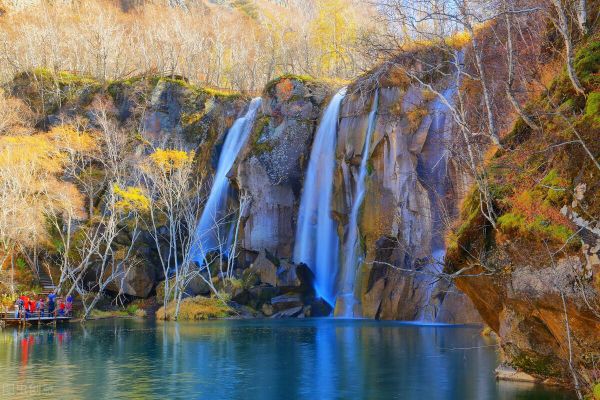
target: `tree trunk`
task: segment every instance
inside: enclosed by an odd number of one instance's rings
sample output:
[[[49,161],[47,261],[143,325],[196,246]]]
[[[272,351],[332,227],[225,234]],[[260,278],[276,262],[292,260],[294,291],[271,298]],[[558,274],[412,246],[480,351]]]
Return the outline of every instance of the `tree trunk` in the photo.
[[[182,300],[183,290],[178,288],[175,300],[175,305],[174,320],[177,321],[179,316],[181,300]]]
[[[553,4],[558,16],[558,29],[564,39],[566,52],[565,59],[567,71],[569,77],[576,92],[582,95],[585,95],[585,91],[580,83],[573,65],[573,45],[569,29],[567,17],[566,13],[560,0],[552,0]]]
[[[83,318],[85,320],[87,320],[91,312],[95,307],[95,306],[99,300],[101,293],[102,292],[97,292],[94,297],[91,304],[90,303],[89,307],[85,307],[85,312]]]
[[[588,31],[587,22],[587,1],[585,0],[578,0],[577,3],[577,13],[578,25],[580,30],[583,35],[587,35]]]

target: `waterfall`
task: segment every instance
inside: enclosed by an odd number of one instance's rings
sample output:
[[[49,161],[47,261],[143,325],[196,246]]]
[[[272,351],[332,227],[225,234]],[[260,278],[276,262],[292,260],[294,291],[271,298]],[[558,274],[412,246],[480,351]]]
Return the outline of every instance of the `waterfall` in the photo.
[[[444,220],[440,203],[446,196],[447,186],[446,180],[447,172],[448,155],[447,144],[450,139],[450,125],[452,121],[451,111],[448,107],[440,98],[436,98],[429,109],[432,119],[424,146],[423,155],[426,155],[419,162],[418,170],[421,171],[422,180],[428,188],[432,212],[432,232],[434,232],[431,245],[431,255],[428,265],[422,270],[431,276],[426,284],[425,297],[425,302],[422,306],[417,319],[421,321],[434,321],[441,310],[432,303],[432,296],[437,282],[437,278],[443,269],[445,255],[446,251],[442,234]],[[455,72],[455,78],[441,94],[452,108],[460,83],[460,67]],[[463,51],[458,51],[455,55],[458,65],[462,65],[464,56]]]
[[[261,98],[253,98],[245,115],[237,119],[227,133],[219,159],[217,168],[209,196],[206,202],[196,230],[196,248],[194,260],[204,265],[206,253],[219,247],[219,223],[223,223],[222,219],[225,217],[229,180],[227,176],[241,150],[249,137],[258,109],[261,103]]]
[[[362,260],[358,259],[358,254],[360,242],[358,239],[358,216],[365,194],[365,187],[368,170],[367,165],[369,157],[371,140],[375,126],[378,107],[378,102],[379,92],[376,90],[368,120],[368,124],[358,176],[356,182],[355,193],[349,220],[345,252],[344,264],[341,276],[341,290],[338,296],[336,307],[336,315],[344,317],[350,317],[354,316],[353,308],[356,302],[354,296],[354,284],[357,268]]]
[[[343,88],[334,96],[325,110],[315,135],[305,179],[300,205],[294,252],[294,261],[298,263],[302,262],[308,265],[315,275],[315,289],[318,295],[330,304],[334,304],[335,298],[335,284],[338,266],[338,240],[335,225],[331,215],[331,207],[333,188],[333,178],[335,162],[335,146],[340,106],[347,89]]]

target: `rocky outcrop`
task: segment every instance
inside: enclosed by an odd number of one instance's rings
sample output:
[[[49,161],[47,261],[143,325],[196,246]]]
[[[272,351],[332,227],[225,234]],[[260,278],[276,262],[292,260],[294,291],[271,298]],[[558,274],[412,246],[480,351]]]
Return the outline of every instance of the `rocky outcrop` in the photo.
[[[210,176],[214,169],[225,134],[236,118],[246,110],[249,99],[239,94],[218,91],[191,85],[182,79],[151,76],[142,76],[102,83],[84,76],[63,72],[53,73],[47,70],[39,69],[19,74],[8,84],[7,91],[28,105],[36,117],[36,126],[47,129],[59,124],[72,124],[91,131],[107,129],[113,131],[121,129],[126,135],[127,150],[133,155],[148,151],[153,147],[175,147],[195,151],[199,175]],[[155,242],[148,234],[142,234],[136,245],[136,255],[145,262],[130,269],[121,282],[110,284],[109,291],[137,297],[147,297],[164,277],[157,255]],[[195,295],[208,293],[193,281],[190,289]],[[129,246],[128,239],[118,245]],[[100,204],[102,199],[94,199],[95,203]],[[94,281],[94,274],[90,272],[90,279]],[[123,237],[131,236],[123,231]]]
[[[600,171],[581,146],[555,146],[573,140],[580,140],[591,145],[590,151],[597,159],[600,152],[600,123],[595,116],[581,112],[590,99],[575,92],[566,72],[558,69],[547,93],[529,100],[528,113],[539,116],[539,130],[533,130],[519,118],[502,142],[503,149],[499,149],[486,161],[485,172],[495,218],[494,224],[482,216],[479,192],[475,190],[465,199],[458,222],[452,230],[446,259],[447,272],[470,271],[457,280],[458,287],[470,297],[484,320],[500,339],[503,361],[518,371],[528,373],[538,380],[549,378],[572,382],[575,373],[581,386],[594,383],[600,349],[600,228],[597,217],[600,213]],[[578,62],[575,67],[577,74],[586,77],[583,82],[590,94],[600,90],[598,81],[588,78],[599,72],[599,63]],[[548,98],[560,99],[562,109],[573,103],[572,114],[568,123],[561,117],[548,113]],[[600,56],[600,46],[594,40],[582,43],[577,56],[581,61]]]
[[[316,298],[313,286],[314,276],[311,270],[304,264],[296,265],[285,259],[278,259],[263,249],[259,253],[255,260],[242,274],[242,289],[232,296],[232,300],[239,304],[250,307],[267,317],[280,318],[328,316],[331,312],[331,307],[320,299]]]
[[[452,123],[434,97],[414,87],[395,83],[397,85],[379,89],[379,102],[368,162],[367,189],[358,222],[364,261],[357,272],[355,294],[358,303],[354,313],[370,318],[409,320],[422,319],[441,322],[481,323],[470,301],[451,284],[439,281],[435,276],[440,271],[444,253],[442,212],[452,215],[464,189],[463,175],[458,171],[453,177],[446,172],[453,166],[447,156],[447,145],[451,141]],[[375,88],[359,90],[356,86],[344,100],[338,136],[337,159],[334,193],[334,212],[338,221],[340,238],[345,237],[360,162]],[[341,258],[345,256],[343,248]]]
[[[245,215],[241,245],[247,252],[256,254],[260,249],[266,249],[276,257],[291,258],[293,249],[298,207],[304,174],[316,125],[326,98],[330,93],[329,87],[322,83],[291,76],[281,78],[270,83],[264,91],[261,112],[258,116],[249,142],[240,157],[235,178],[238,189],[250,195],[252,202]]]
[[[493,277],[475,277],[463,278],[458,281],[458,286],[472,298],[475,305],[484,319],[500,337],[503,356],[508,363],[519,370],[533,375],[540,379],[551,377],[560,379],[570,376],[568,361],[570,345],[575,365],[581,366],[581,362],[600,353],[598,346],[598,333],[600,329],[600,322],[595,312],[600,297],[598,292],[584,277],[584,265],[580,257],[572,256],[557,260],[555,264],[529,265],[512,265],[512,272]]]

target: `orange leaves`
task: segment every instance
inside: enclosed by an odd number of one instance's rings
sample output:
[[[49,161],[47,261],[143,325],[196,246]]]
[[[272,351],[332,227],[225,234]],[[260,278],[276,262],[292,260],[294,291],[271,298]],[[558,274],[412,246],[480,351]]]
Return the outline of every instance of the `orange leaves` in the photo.
[[[276,86],[277,98],[281,101],[286,101],[290,99],[292,95],[294,87],[294,86],[293,82],[289,79],[281,79],[279,83]]]

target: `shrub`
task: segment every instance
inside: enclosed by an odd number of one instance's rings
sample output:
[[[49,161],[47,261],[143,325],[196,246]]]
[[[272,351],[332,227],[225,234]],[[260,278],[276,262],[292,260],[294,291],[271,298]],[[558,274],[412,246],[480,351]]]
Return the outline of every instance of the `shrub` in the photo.
[[[600,400],[600,383],[596,383],[593,387],[592,391],[594,398],[594,400]]]
[[[574,65],[579,78],[582,83],[587,86],[592,86],[600,83],[600,79],[598,77],[598,73],[600,70],[600,41],[593,41],[583,47],[576,53]]]
[[[520,116],[516,120],[512,129],[503,141],[503,144],[507,144],[511,147],[521,144],[527,140],[528,140],[531,135],[532,131],[531,129]]]
[[[586,102],[585,111],[585,116],[591,119],[594,124],[600,124],[600,92],[593,92],[589,94]]]
[[[529,221],[525,216],[513,212],[509,212],[499,217],[497,221],[500,229],[507,233],[516,233],[521,235],[530,239],[538,239],[542,237],[558,243],[567,243],[575,233],[569,227],[561,224],[554,223],[540,216],[535,217],[533,221]]]
[[[197,296],[184,299],[180,302],[179,320],[201,320],[223,318],[233,315],[233,310],[222,300],[216,297],[209,297]],[[176,305],[175,301],[171,301],[166,308],[166,316],[164,306],[159,309],[156,314],[158,319],[163,320],[174,320]]]
[[[525,218],[523,215],[514,213],[506,213],[499,217],[497,221],[498,227],[504,231],[508,232],[523,231],[526,225]]]
[[[568,185],[567,181],[559,175],[556,169],[552,169],[540,182],[540,191],[543,197],[548,204],[556,206],[562,206],[568,197],[568,193],[566,189]]]
[[[126,312],[130,315],[135,315],[137,312],[139,308],[138,305],[134,304],[130,304],[126,309]]]

